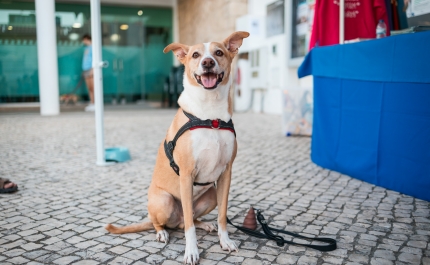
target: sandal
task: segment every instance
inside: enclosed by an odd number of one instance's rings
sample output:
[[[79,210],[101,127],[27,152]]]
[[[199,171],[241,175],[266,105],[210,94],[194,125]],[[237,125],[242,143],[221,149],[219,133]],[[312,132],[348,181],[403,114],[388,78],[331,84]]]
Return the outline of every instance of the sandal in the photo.
[[[14,192],[18,190],[18,185],[15,184],[15,185],[9,188],[4,188],[6,184],[12,183],[14,183],[9,180],[10,179],[0,178],[0,194],[3,193],[10,193]]]

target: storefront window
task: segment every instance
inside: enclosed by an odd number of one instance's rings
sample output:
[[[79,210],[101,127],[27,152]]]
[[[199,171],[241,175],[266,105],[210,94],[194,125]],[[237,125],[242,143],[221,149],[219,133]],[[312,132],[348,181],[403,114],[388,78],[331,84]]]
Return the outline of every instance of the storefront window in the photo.
[[[297,58],[304,57],[308,53],[308,49],[312,30],[312,26],[314,13],[315,0],[293,0],[292,7],[292,19],[291,52],[291,58]]]
[[[144,98],[149,99],[156,99],[161,98],[164,78],[168,76],[172,63],[172,58],[162,53],[163,48],[172,41],[172,10],[165,8],[138,8],[101,6],[102,52],[103,60],[109,61],[110,67],[103,70],[104,92],[104,98],[106,102],[122,100],[133,101]],[[34,3],[18,2],[20,3],[0,3],[0,102],[37,102],[39,98],[37,56],[36,25]],[[87,91],[84,82],[80,82],[83,47],[80,40],[84,34],[91,32],[90,9],[89,5],[67,4],[56,4],[57,46],[59,73],[59,82],[60,94],[74,93],[87,101]]]

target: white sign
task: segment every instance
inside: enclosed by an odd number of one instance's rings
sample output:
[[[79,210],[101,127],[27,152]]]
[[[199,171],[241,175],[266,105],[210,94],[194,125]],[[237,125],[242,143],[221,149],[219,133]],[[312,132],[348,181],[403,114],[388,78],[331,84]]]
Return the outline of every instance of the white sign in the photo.
[[[411,0],[411,1],[406,12],[408,18],[411,17],[417,16],[430,13],[430,0]]]

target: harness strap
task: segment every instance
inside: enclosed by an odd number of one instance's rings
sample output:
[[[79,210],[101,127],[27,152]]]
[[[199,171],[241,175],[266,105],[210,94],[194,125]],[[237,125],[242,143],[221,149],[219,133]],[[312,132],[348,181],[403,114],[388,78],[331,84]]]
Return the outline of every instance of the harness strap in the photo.
[[[217,129],[224,130],[228,130],[234,133],[236,138],[236,132],[235,134],[234,126],[232,120],[229,120],[229,122],[225,122],[221,120],[217,119],[218,120],[212,120],[208,119],[206,120],[202,120],[187,112],[183,110],[183,112],[190,120],[181,127],[176,134],[174,138],[170,141],[165,140],[164,145],[165,154],[169,160],[170,165],[177,175],[179,176],[179,171],[180,171],[179,167],[175,162],[173,156],[173,152],[177,141],[182,134],[188,130],[191,130],[201,128]],[[212,182],[206,183],[198,183],[194,182],[194,186],[205,186],[213,183]]]
[[[234,225],[227,217],[227,222],[239,230],[247,234],[260,238],[264,238],[276,241],[277,245],[281,247],[286,243],[292,245],[297,245],[312,248],[321,251],[331,251],[337,249],[337,244],[335,239],[329,238],[316,238],[306,237],[301,235],[286,231],[269,227],[265,219],[260,210],[257,210],[257,219],[261,225],[263,230],[264,234],[247,228]],[[320,245],[304,244],[286,240],[281,236],[273,234],[272,230],[273,231],[289,235],[298,238],[302,239],[322,242],[328,245]]]

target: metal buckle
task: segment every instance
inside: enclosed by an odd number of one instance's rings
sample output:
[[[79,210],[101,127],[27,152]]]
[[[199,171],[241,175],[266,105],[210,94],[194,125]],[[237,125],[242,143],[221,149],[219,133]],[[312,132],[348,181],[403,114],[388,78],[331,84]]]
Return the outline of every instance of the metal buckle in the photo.
[[[167,146],[168,148],[171,152],[171,154],[174,148],[172,141],[171,141],[167,143]]]

